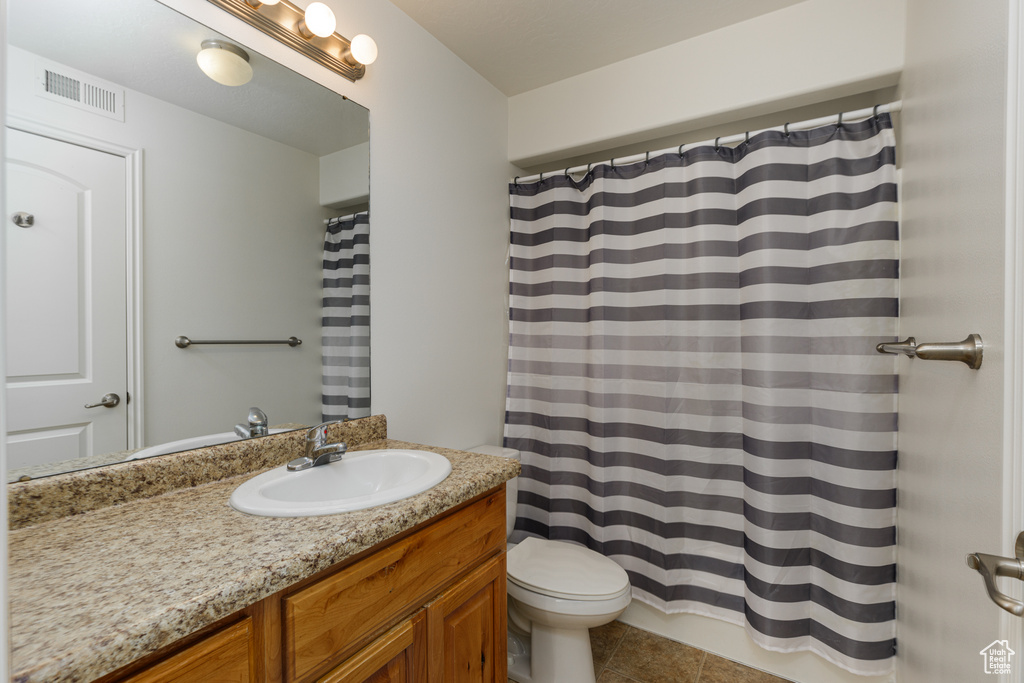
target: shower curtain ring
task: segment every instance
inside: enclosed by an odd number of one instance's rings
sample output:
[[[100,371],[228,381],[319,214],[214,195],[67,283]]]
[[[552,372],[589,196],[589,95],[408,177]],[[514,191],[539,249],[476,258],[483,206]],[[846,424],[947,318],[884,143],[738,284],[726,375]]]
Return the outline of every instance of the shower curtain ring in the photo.
[[[716,137],[714,145],[714,149],[717,153],[718,152],[720,148],[719,143],[720,137]]]
[[[786,138],[790,138],[789,124],[788,122],[784,124],[784,134]]]
[[[681,144],[678,149],[678,154],[680,157],[681,159],[683,156],[683,150],[684,146],[685,145]]]
[[[840,112],[838,115],[837,129],[841,129],[842,127],[843,115],[844,114]]]
[[[514,179],[514,185],[517,186],[518,186],[518,181],[519,177],[517,175]]]
[[[745,137],[744,144],[749,144],[750,138],[750,134],[748,130],[746,133],[745,131]]]
[[[877,122],[879,115],[879,109],[880,105],[876,104],[873,108],[873,117]]]

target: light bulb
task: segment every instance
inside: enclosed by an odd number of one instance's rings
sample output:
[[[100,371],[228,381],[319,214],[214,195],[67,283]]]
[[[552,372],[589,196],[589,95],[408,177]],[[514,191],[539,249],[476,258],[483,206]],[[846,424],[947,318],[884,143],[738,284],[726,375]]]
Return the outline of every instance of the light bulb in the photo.
[[[375,61],[378,55],[378,49],[374,40],[365,34],[358,34],[352,39],[350,47],[350,52],[353,58],[359,63],[365,65],[370,65]]]
[[[212,79],[221,84],[231,86],[238,86],[246,84],[252,79],[253,70],[248,61],[248,54],[239,47],[225,41],[217,40],[207,40],[202,42],[202,49],[197,55],[197,63],[203,72]]]
[[[329,37],[334,33],[336,26],[336,19],[334,13],[328,6],[321,2],[312,2],[307,7],[305,11],[304,19],[301,23],[310,34],[322,37]]]

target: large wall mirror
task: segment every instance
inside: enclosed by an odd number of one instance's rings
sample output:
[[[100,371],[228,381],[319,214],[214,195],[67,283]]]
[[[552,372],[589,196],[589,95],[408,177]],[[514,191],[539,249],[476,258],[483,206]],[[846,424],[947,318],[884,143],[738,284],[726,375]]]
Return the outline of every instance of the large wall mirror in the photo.
[[[228,39],[154,0],[9,0],[6,134],[7,330],[8,481],[121,462],[130,450],[199,436],[231,433],[255,405],[283,429],[321,421],[321,326],[324,316],[322,289],[325,233],[331,220],[355,214],[362,223],[369,206],[369,118],[367,109],[241,45],[254,74],[246,85],[225,87],[199,70],[196,57],[204,41]],[[201,341],[282,341],[295,336],[302,344],[198,345],[179,349],[174,340],[182,336]],[[368,325],[368,290],[356,315]],[[358,258],[341,258],[338,267],[369,266]]]

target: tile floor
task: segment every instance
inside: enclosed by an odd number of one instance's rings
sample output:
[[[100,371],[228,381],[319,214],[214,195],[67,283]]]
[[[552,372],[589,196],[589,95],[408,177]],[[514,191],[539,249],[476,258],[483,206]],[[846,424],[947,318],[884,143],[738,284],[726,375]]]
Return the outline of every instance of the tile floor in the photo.
[[[597,683],[788,683],[786,680],[684,644],[615,621],[590,632]]]

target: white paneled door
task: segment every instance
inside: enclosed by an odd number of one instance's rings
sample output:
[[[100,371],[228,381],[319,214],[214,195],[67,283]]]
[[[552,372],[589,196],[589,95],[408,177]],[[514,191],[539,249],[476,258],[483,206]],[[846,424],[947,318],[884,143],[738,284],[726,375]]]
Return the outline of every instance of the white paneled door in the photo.
[[[7,131],[6,241],[7,367],[8,469],[127,449],[127,338],[126,281],[127,165],[123,157],[11,129]],[[85,408],[102,402],[109,393],[118,397],[117,405]]]

